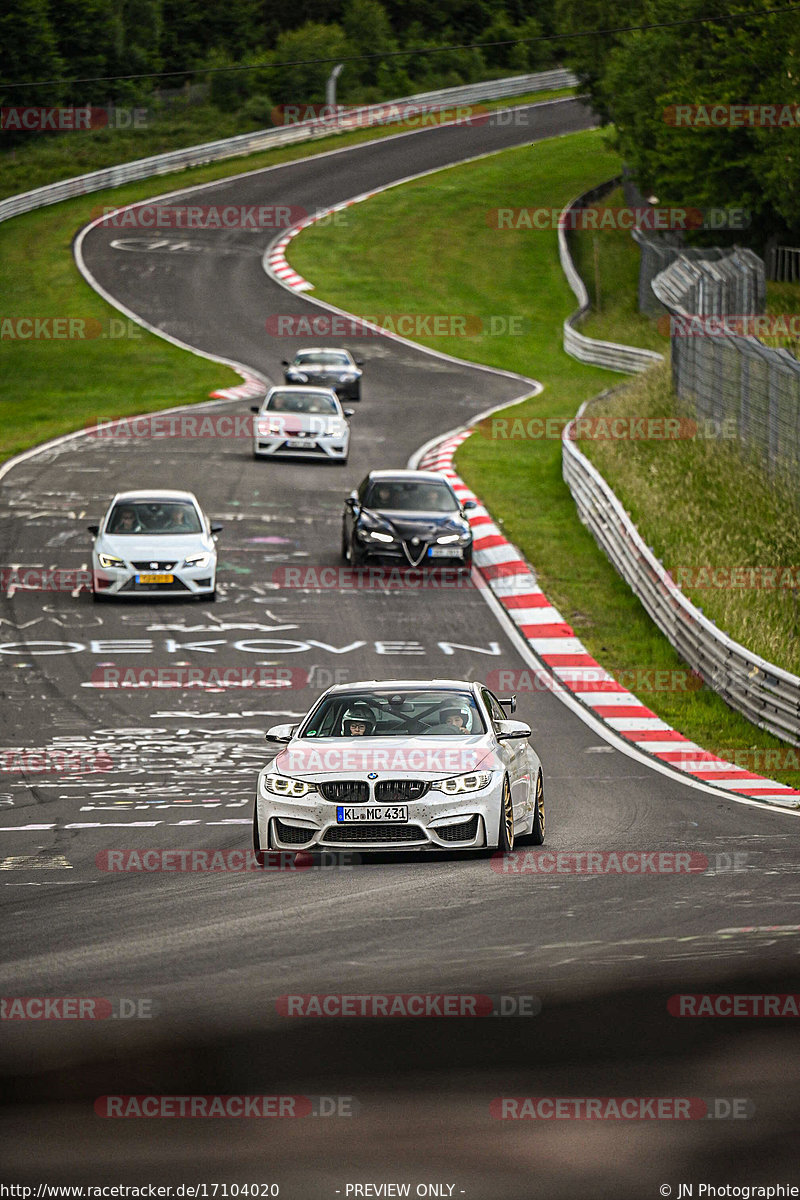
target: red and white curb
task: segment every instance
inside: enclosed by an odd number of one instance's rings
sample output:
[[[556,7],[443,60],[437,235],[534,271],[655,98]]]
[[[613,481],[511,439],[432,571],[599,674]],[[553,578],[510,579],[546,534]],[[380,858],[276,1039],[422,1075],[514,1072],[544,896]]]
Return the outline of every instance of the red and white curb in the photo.
[[[350,206],[358,201],[369,198],[375,193],[367,193],[335,206],[316,212],[290,228],[276,241],[271,244],[264,259],[264,266],[267,273],[279,282],[295,291],[301,292],[313,290],[314,285],[305,279],[290,266],[285,257],[286,250],[293,238],[306,228],[327,217]]]
[[[535,574],[518,549],[503,534],[488,511],[452,467],[455,450],[474,432],[470,428],[447,436],[427,449],[416,465],[421,469],[439,471],[447,477],[461,500],[474,499],[478,506],[467,515],[474,534],[474,566],[521,636],[550,675],[617,734],[664,765],[724,792],[774,805],[800,808],[800,791],[744,769],[709,752],[676,731],[623,686],[591,656],[575,633],[539,587]]]
[[[263,397],[268,389],[264,382],[251,375],[244,374],[244,383],[230,388],[216,390],[209,394],[211,398],[228,400],[245,399],[259,397]]]

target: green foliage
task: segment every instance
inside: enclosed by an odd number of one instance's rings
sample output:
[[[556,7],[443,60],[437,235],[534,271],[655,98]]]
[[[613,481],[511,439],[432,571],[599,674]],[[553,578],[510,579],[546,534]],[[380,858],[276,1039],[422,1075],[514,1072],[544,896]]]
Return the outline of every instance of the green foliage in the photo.
[[[643,193],[656,193],[663,202],[700,207],[746,207],[753,219],[746,239],[759,248],[769,236],[800,234],[800,128],[700,127],[675,125],[673,105],[800,105],[800,36],[796,14],[769,14],[773,0],[730,0],[725,13],[742,15],[740,20],[645,29],[611,36],[605,34],[569,42],[567,56],[602,116],[615,124],[617,143]],[[650,24],[702,17],[708,10],[706,0],[645,0],[635,10],[604,0],[560,0],[559,12],[568,29],[602,29],[627,24]]]
[[[6,84],[55,78],[61,75],[64,64],[58,51],[56,38],[49,16],[47,0],[7,0],[0,13],[0,100],[3,105],[57,104],[61,97],[61,90],[52,86],[44,88],[8,88]]]
[[[282,32],[275,45],[274,58],[276,63],[289,63],[294,65],[274,67],[268,81],[270,93],[278,104],[324,103],[326,82],[335,63],[347,55],[349,49],[345,33],[340,25],[308,22],[298,29]]]

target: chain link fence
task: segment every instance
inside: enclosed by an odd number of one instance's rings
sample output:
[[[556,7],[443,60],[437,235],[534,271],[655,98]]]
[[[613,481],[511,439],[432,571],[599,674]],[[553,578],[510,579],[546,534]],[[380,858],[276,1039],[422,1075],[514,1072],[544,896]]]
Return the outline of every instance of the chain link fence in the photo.
[[[765,274],[763,261],[749,250],[738,250],[715,262],[697,262],[683,255],[653,280],[652,291],[670,314],[673,387],[682,400],[691,404],[697,416],[734,428],[742,442],[755,451],[770,474],[796,475],[800,464],[800,361],[784,349],[767,346],[753,336],[736,334],[733,322],[724,317],[750,317],[765,311]]]

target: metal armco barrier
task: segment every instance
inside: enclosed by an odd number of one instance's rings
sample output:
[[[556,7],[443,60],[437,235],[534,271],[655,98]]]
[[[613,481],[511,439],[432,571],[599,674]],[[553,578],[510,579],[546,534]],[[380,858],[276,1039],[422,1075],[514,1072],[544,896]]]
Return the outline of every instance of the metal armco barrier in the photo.
[[[318,118],[286,127],[262,130],[117,165],[41,187],[0,201],[0,221],[77,196],[186,168],[246,155],[277,146],[319,138],[350,129],[378,125],[393,109],[404,105],[434,111],[484,100],[510,98],[532,92],[576,86],[578,80],[570,71],[559,68],[554,70],[449,88],[353,109],[343,116]]]
[[[572,211],[588,206],[622,180],[618,177],[603,183],[572,200],[560,214],[558,235],[560,263],[580,307],[563,322],[563,347],[566,353],[579,361],[626,373],[641,373],[657,363],[663,361],[663,356],[656,352],[592,338],[578,332],[576,325],[590,309],[589,295],[585,285],[575,266],[569,248],[567,230],[570,224],[569,215]]]
[[[682,658],[728,703],[755,724],[794,745],[800,745],[800,678],[761,658],[727,636],[683,595],[660,561],[649,550],[611,488],[570,437],[571,423],[562,436],[562,473],[577,506],[580,519]],[[589,402],[582,405],[575,419],[581,418]]]

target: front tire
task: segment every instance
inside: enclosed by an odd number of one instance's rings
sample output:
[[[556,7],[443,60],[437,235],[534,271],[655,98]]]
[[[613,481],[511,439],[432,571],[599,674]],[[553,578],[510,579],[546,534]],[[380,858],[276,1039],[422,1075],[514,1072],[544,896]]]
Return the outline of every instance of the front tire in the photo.
[[[508,776],[504,780],[500,811],[500,822],[498,840],[498,850],[503,854],[511,853],[514,848],[515,839],[514,832],[513,801]]]
[[[253,849],[255,858],[257,863],[260,868],[264,867],[266,863],[266,859],[265,852],[261,849],[260,845],[257,815],[257,801],[254,805],[253,826]]]
[[[537,778],[534,805],[534,812],[532,829],[529,833],[518,839],[519,842],[524,842],[536,845],[542,845],[545,840],[545,806],[543,784],[543,776],[540,769]]]

